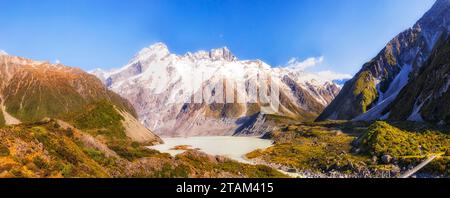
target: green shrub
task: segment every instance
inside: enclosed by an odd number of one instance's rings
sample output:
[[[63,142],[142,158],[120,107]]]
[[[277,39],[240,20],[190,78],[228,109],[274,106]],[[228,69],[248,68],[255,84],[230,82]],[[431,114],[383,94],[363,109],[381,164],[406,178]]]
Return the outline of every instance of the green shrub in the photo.
[[[71,177],[73,172],[73,166],[70,164],[64,164],[62,165],[61,174],[65,177]]]
[[[149,149],[145,147],[141,146],[135,147],[128,141],[122,141],[118,140],[116,141],[110,142],[108,143],[108,147],[114,151],[120,156],[130,161],[132,161],[139,158],[148,157],[152,156],[159,153],[158,151]]]
[[[9,148],[7,146],[0,142],[0,156],[8,156],[10,153]]]
[[[122,124],[123,117],[119,113],[113,105],[107,101],[99,101],[88,106],[86,111],[79,113],[81,114],[76,115],[74,119],[75,127],[86,131],[95,135],[102,135],[106,137],[110,140],[119,139],[126,139],[127,137],[125,133],[125,130]]]
[[[49,166],[47,162],[45,160],[38,156],[37,156],[33,158],[33,163],[40,169],[47,169]]]
[[[377,92],[374,80],[373,80],[369,71],[365,71],[361,73],[360,73],[354,85],[353,94],[360,102],[360,106],[362,113],[366,112],[370,107],[374,101],[378,98],[378,92]]]
[[[418,132],[414,132],[404,131],[387,123],[379,120],[370,126],[366,134],[363,135],[361,139],[361,148],[369,154],[380,156],[387,154],[394,157],[411,156],[424,156],[429,154],[444,153],[450,148],[450,136],[439,131],[425,130]]]
[[[88,148],[83,148],[83,150],[88,156],[101,165],[108,166],[112,166],[116,164],[114,159],[106,156],[104,153],[96,149]]]
[[[0,109],[0,127],[4,127],[5,125],[5,119],[2,111]]]

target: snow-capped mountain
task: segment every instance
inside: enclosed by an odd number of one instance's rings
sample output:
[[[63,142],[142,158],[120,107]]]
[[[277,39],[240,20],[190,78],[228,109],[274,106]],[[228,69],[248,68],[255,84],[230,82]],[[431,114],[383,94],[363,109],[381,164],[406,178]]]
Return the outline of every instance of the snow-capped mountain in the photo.
[[[170,136],[217,135],[240,135],[244,130],[246,134],[263,133],[259,131],[253,131],[255,122],[261,120],[265,114],[273,114],[299,120],[313,120],[333,99],[339,91],[340,87],[327,78],[323,78],[318,74],[308,73],[298,69],[288,68],[274,68],[259,60],[239,60],[226,48],[222,48],[179,55],[170,53],[166,45],[162,43],[157,43],[149,47],[142,49],[129,63],[122,68],[107,72],[98,69],[90,72],[100,78],[109,88],[130,101],[134,106],[141,121],[149,128],[161,135]],[[265,89],[265,96],[273,98],[259,98]],[[279,92],[278,98],[269,93]]]
[[[418,87],[411,87],[411,84],[416,83],[428,68],[432,65],[436,66],[430,62],[438,54],[446,50],[442,49],[449,37],[450,27],[450,0],[437,0],[431,9],[411,28],[401,33],[390,41],[382,51],[377,56],[367,63],[363,65],[362,69],[350,80],[346,83],[342,90],[336,98],[324,111],[317,120],[335,119],[373,120],[378,119],[410,120],[417,121],[427,120],[436,122],[443,121],[445,115],[438,118],[427,116],[423,117],[425,113],[424,105],[434,100],[441,100],[442,93],[448,93],[449,75],[448,71],[442,70],[439,72],[444,72],[440,78],[445,83],[437,82],[429,82],[430,86]],[[432,88],[439,91],[435,93],[428,90],[413,91],[417,95],[408,95],[407,100],[412,102],[406,103],[405,93],[411,90],[407,89],[423,89],[432,87],[435,86],[441,86]],[[420,92],[426,92],[425,96]],[[450,56],[449,54],[439,56]]]

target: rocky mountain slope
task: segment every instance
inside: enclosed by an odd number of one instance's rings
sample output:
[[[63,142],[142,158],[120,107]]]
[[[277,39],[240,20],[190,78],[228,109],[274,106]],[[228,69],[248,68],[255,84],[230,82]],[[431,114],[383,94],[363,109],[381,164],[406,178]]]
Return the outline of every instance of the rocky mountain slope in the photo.
[[[226,48],[222,48],[179,55],[170,53],[166,45],[162,43],[158,43],[140,51],[128,64],[121,68],[110,72],[95,70],[91,72],[101,79],[111,90],[128,99],[134,106],[140,119],[145,125],[160,135],[171,136],[220,135],[253,135],[261,133],[261,129],[268,126],[261,126],[267,114],[282,116],[297,120],[314,120],[318,115],[338,93],[340,89],[338,85],[317,75],[292,68],[273,68],[259,60],[239,60]],[[262,92],[265,97],[260,97]]]
[[[139,142],[146,142],[151,143],[160,142],[159,138],[137,122],[135,110],[129,102],[118,95],[110,91],[95,76],[85,72],[80,69],[69,67],[59,64],[51,64],[48,62],[37,61],[5,54],[0,56],[0,97],[1,103],[0,124],[5,125],[11,125],[18,124],[22,122],[29,123],[40,121],[45,118],[55,118],[71,122],[78,114],[87,112],[98,107],[97,105],[104,103],[114,108],[111,112],[120,114],[116,119],[122,121],[123,131],[133,140]],[[100,115],[108,117],[105,112],[98,112]],[[134,134],[137,132],[141,134]]]
[[[339,94],[323,112],[317,120],[336,119],[372,120],[377,119],[405,119],[417,121],[427,120],[436,122],[440,122],[446,119],[445,113],[439,113],[436,108],[448,106],[449,100],[445,100],[448,91],[449,73],[444,69],[448,63],[444,57],[449,55],[442,46],[448,40],[450,28],[450,0],[437,0],[431,9],[411,28],[401,33],[389,42],[383,50],[374,58],[363,66],[361,70],[349,81],[345,85]],[[432,76],[439,79],[436,83],[430,80]],[[441,105],[427,106],[431,103]],[[434,61],[438,55],[440,61]],[[423,82],[426,77],[429,81]]]
[[[450,124],[450,93],[449,89],[450,81],[450,37],[446,35],[446,38],[442,36],[442,40],[438,41],[436,48],[428,60],[424,65],[422,70],[418,72],[417,76],[404,87],[396,98],[389,107],[389,119],[399,120],[403,120],[407,119],[417,121],[425,121],[442,124]]]

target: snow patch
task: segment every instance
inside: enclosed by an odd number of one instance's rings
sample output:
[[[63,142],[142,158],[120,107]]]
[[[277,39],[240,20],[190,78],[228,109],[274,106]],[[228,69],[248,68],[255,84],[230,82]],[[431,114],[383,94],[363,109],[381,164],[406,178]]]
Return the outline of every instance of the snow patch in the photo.
[[[365,113],[360,115],[352,120],[358,121],[362,121],[373,120],[379,119],[383,117],[382,113],[395,99],[403,87],[407,84],[409,79],[409,75],[412,70],[412,65],[405,65],[390,84],[388,89],[384,94],[380,89],[380,83],[379,79],[376,83],[376,86],[379,97],[377,104]]]
[[[387,120],[389,117],[391,113],[392,112],[389,112],[387,113],[381,117],[379,118],[382,120]]]
[[[375,106],[369,110],[365,113],[360,115],[353,119],[355,121],[366,121],[379,119],[383,116],[382,113],[387,106],[394,101],[397,95],[396,93],[395,95],[391,95],[391,96],[385,99]]]
[[[415,102],[413,110],[411,114],[408,118],[407,120],[411,121],[415,121],[422,122],[424,121],[421,115],[420,116],[420,111],[424,103],[418,104],[416,103],[418,102]],[[424,101],[426,101],[425,99]]]
[[[404,65],[401,70],[394,79],[389,86],[388,90],[383,94],[383,99],[386,98],[390,97],[390,96],[398,94],[401,89],[408,83],[409,78],[409,74],[410,74],[412,70],[412,66],[410,65]]]
[[[439,89],[438,96],[441,96],[448,91],[448,89],[450,86],[450,77],[448,77],[446,84],[441,88]]]

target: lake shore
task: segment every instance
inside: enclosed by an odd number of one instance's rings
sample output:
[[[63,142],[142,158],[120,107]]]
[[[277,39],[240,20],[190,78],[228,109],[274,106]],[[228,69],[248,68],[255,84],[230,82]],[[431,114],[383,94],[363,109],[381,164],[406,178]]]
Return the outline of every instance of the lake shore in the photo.
[[[259,149],[264,149],[274,145],[272,140],[263,139],[259,137],[246,137],[224,136],[202,136],[200,137],[183,137],[163,138],[164,144],[157,145],[146,147],[148,148],[157,150],[164,153],[168,153],[174,156],[178,154],[182,153],[187,149],[195,149],[206,153],[212,155],[217,155],[227,157],[242,163],[250,163],[252,162],[245,158],[245,154],[253,151]]]

